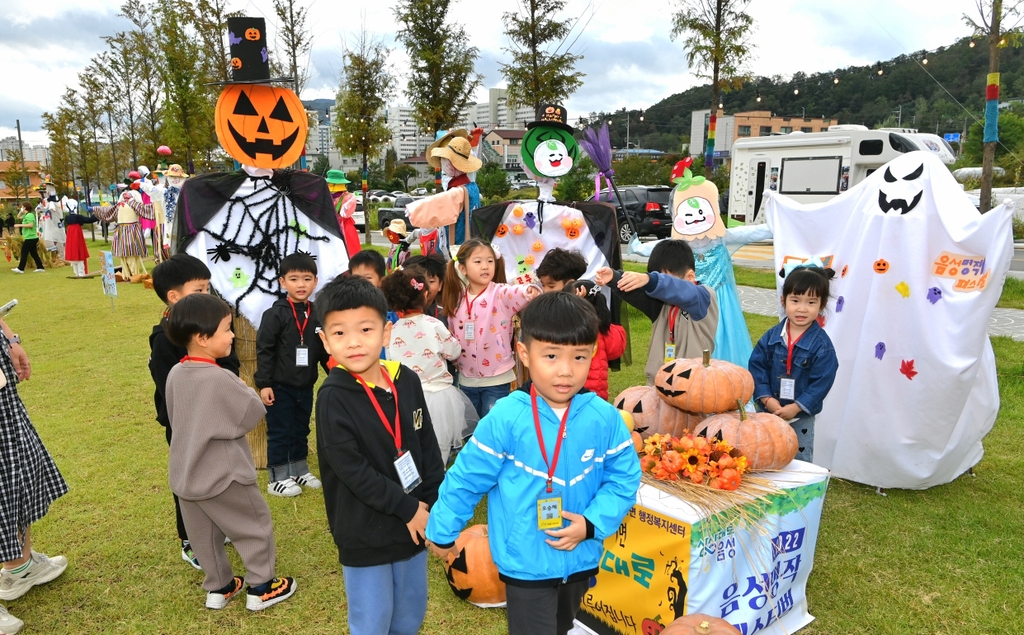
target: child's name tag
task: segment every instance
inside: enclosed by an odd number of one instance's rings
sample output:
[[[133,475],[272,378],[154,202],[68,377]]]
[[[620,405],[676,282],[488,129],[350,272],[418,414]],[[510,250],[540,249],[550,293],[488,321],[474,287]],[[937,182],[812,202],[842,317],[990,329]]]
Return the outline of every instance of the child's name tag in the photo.
[[[475,322],[471,321],[465,324],[465,340],[470,341],[475,340],[476,335],[475,330]]]
[[[409,493],[421,483],[421,479],[414,461],[410,452],[406,451],[401,454],[394,462],[399,478],[405,492]]]
[[[791,400],[795,400],[795,378],[783,377],[780,380],[780,399]]]
[[[296,367],[308,367],[309,363],[309,351],[308,347],[300,346],[296,348]]]
[[[538,520],[538,530],[558,529],[562,527],[562,500],[559,492],[554,492],[550,493],[544,492],[538,500],[537,504]]]
[[[664,360],[666,364],[676,359],[676,345],[670,343],[666,343],[665,348],[665,355]]]

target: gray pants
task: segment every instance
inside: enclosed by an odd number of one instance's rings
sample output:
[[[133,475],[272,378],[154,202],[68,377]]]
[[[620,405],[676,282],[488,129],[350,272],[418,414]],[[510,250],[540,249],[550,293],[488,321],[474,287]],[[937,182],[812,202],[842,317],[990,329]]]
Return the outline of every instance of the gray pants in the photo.
[[[811,463],[813,458],[814,434],[814,426],[815,416],[802,413],[798,418],[792,421],[791,426],[796,433],[798,440],[798,453],[795,459]]]
[[[529,588],[506,585],[507,607],[507,617],[510,635],[565,635],[573,628],[574,620],[589,585],[587,579],[554,587]]]
[[[233,578],[233,572],[225,550],[224,537],[230,538],[247,569],[246,583],[252,587],[274,579],[276,552],[270,510],[257,485],[244,485],[233,481],[224,492],[210,499],[195,501],[180,500],[181,512],[193,551],[206,576],[202,587],[209,592],[224,588]]]

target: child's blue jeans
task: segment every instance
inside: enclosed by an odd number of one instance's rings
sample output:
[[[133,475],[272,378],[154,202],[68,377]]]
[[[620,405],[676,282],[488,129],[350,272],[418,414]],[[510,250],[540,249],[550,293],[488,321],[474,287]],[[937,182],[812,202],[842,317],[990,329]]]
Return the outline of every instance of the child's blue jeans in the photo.
[[[510,384],[505,383],[494,386],[476,387],[460,386],[460,388],[472,403],[481,419],[492,409],[497,400],[510,394]]]
[[[313,388],[298,388],[276,384],[273,387],[275,398],[274,404],[267,408],[266,418],[267,426],[267,462],[270,481],[275,482],[291,477],[302,476],[310,471],[307,464],[308,450],[308,440],[313,403]]]
[[[427,606],[427,552],[423,551],[409,559],[377,566],[363,567],[343,566],[344,583],[348,602],[348,622],[351,635],[416,635],[422,626]]]

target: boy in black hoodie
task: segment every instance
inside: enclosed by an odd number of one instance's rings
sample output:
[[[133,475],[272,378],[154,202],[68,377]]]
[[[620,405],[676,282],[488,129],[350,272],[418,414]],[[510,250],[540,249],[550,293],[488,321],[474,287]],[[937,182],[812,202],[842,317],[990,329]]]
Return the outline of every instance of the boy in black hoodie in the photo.
[[[209,293],[211,273],[206,265],[195,257],[185,254],[176,254],[153,269],[152,276],[154,289],[160,299],[169,307],[191,293]],[[169,446],[171,442],[172,434],[165,398],[167,377],[171,369],[187,355],[187,349],[172,344],[165,334],[167,310],[160,321],[153,329],[149,341],[151,352],[149,366],[155,386],[154,400],[156,411],[156,419],[165,429],[165,436]],[[181,558],[197,569],[201,569],[190,544],[182,517],[178,497],[174,494],[177,530],[181,545]],[[225,368],[238,376],[240,364],[233,347],[230,356],[216,360],[220,367]]]
[[[423,539],[430,507],[435,501],[445,471],[417,374],[397,361],[379,360],[379,351],[390,338],[391,323],[386,320],[387,305],[383,293],[361,278],[351,277],[333,281],[318,294],[317,313],[323,326],[320,337],[337,364],[319,390],[316,406],[317,446],[327,517],[339,554],[348,602],[348,621],[351,634],[387,633],[415,635],[421,627],[427,606],[427,558]]]
[[[269,477],[268,490],[271,495],[290,497],[301,494],[301,486],[319,490],[321,483],[309,470],[307,462],[309,428],[313,405],[313,388],[318,378],[317,363],[326,363],[326,354],[317,333],[321,325],[313,314],[312,302],[308,300],[317,287],[317,266],[310,255],[298,251],[283,258],[279,266],[279,283],[287,295],[273,304],[262,316],[257,337],[257,368],[254,381],[267,411],[267,461]]]

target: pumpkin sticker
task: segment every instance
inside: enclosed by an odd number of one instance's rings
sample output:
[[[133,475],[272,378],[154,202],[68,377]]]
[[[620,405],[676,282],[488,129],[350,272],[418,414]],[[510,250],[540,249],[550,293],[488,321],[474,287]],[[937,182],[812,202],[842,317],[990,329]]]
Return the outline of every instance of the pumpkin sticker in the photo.
[[[498,228],[495,235],[499,238],[505,237],[509,231],[507,225],[501,224]]]
[[[883,259],[879,259],[874,262],[873,266],[873,270],[877,273],[882,274],[886,273],[889,269],[890,265],[887,261]]]
[[[263,168],[283,168],[292,165],[301,155],[306,138],[308,121],[304,108],[295,93],[290,90],[263,84],[229,84],[221,93],[215,112],[216,130],[219,142],[231,156],[243,164]]]
[[[512,233],[515,235],[522,235],[525,229],[524,225],[516,223],[512,227]]]
[[[255,28],[249,28],[244,31],[244,36],[247,40],[252,41],[258,41],[260,38],[260,31]]]
[[[242,63],[241,58],[235,57],[231,59],[230,64],[232,69],[242,69]]]

